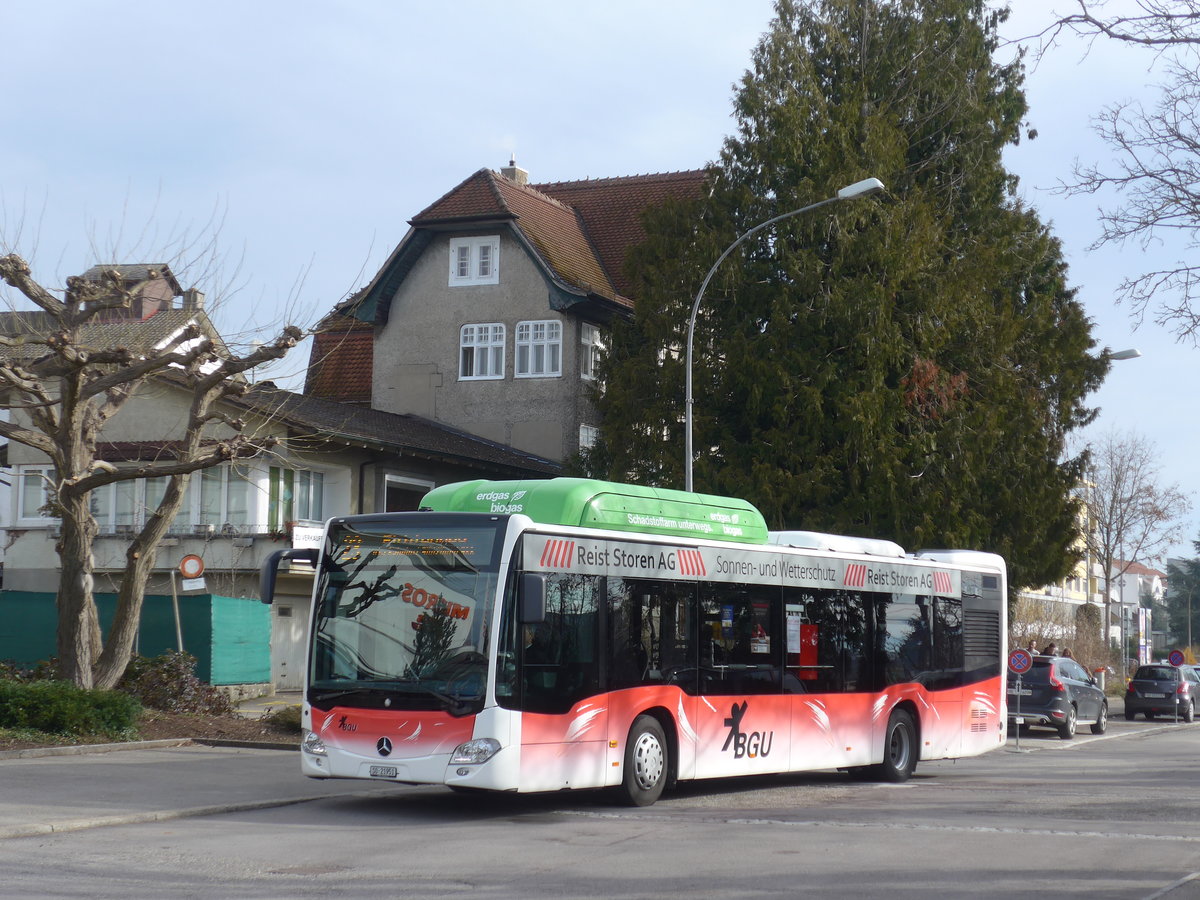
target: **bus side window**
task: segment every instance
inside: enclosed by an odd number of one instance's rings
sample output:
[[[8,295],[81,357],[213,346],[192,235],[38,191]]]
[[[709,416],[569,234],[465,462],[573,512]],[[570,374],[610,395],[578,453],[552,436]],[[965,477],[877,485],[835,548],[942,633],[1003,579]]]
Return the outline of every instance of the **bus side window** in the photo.
[[[578,701],[597,692],[599,688],[598,633],[600,578],[596,576],[557,574],[550,577],[547,583],[545,622],[522,627],[522,708],[532,711],[552,713],[566,712]]]
[[[934,601],[933,652],[933,676],[925,686],[935,690],[961,687],[964,682],[963,653],[962,608],[961,600],[938,597]]]
[[[690,694],[695,690],[695,655],[693,623],[693,587],[685,583],[612,577],[608,579],[608,690],[616,690],[645,684],[674,683]]]
[[[783,644],[779,588],[759,585],[709,584],[700,588],[700,692],[707,694],[764,694],[781,693],[781,664]]]
[[[791,644],[808,643],[802,648],[790,645],[786,662],[785,692],[828,693],[853,692],[869,689],[870,660],[867,643],[866,612],[862,595],[855,591],[789,588],[784,591],[785,610],[794,620],[791,625]]]

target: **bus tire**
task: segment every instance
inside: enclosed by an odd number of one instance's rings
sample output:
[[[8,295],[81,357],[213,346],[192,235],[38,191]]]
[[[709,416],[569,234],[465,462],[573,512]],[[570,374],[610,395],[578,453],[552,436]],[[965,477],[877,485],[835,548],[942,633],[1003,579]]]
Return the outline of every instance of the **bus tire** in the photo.
[[[885,733],[883,762],[877,766],[870,767],[877,780],[895,783],[901,783],[907,781],[915,771],[918,754],[917,731],[912,715],[904,709],[898,709],[891,712]]]
[[[668,745],[662,725],[654,716],[642,715],[636,718],[630,730],[625,750],[623,776],[620,792],[622,798],[629,806],[651,806],[661,795],[667,781],[669,769]]]

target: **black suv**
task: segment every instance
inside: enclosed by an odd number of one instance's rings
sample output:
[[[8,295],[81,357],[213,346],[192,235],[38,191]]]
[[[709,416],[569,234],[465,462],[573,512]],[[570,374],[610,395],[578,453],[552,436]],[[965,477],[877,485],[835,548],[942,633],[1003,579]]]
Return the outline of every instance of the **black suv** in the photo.
[[[1131,721],[1139,711],[1149,720],[1158,715],[1178,717],[1187,723],[1194,720],[1197,706],[1200,702],[1200,681],[1195,670],[1190,666],[1175,667],[1167,664],[1140,665],[1127,687],[1125,702],[1125,718]]]
[[[1033,657],[1031,669],[1020,677],[1018,689],[1018,676],[1009,671],[1007,690],[1008,719],[1010,727],[1050,727],[1056,729],[1063,740],[1073,738],[1078,724],[1090,724],[1093,734],[1104,734],[1107,728],[1108,708],[1107,701],[1095,678],[1073,659],[1040,655]]]

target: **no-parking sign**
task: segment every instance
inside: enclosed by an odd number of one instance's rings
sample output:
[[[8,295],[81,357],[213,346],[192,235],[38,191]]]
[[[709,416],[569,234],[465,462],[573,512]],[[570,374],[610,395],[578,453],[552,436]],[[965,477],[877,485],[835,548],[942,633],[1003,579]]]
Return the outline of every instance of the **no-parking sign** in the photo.
[[[1027,650],[1021,649],[1016,649],[1011,652],[1008,659],[1008,668],[1015,674],[1020,675],[1029,671],[1032,665],[1032,656]]]
[[[1168,662],[1173,666],[1178,667],[1184,664],[1184,653],[1177,649],[1170,652],[1168,658]]]

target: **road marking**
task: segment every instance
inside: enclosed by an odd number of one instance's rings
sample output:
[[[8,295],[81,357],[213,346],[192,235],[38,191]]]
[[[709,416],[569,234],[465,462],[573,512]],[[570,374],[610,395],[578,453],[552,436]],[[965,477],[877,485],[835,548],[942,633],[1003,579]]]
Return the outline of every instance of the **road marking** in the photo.
[[[840,822],[825,820],[784,820],[763,817],[759,818],[706,816],[697,818],[689,816],[687,821],[714,824],[788,826],[826,829],[837,828],[860,830],[873,829],[904,831],[922,831],[940,833],[969,833],[1032,836],[1076,837],[1090,839],[1103,838],[1119,840],[1135,840],[1192,844],[1200,844],[1200,836],[1169,834],[1158,834],[1027,828],[1000,826],[965,826],[912,823],[862,822]],[[559,810],[561,814],[594,819],[641,819],[647,821],[660,821],[665,817],[659,814],[607,812],[576,810]]]

